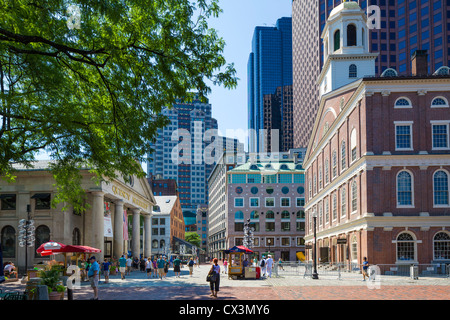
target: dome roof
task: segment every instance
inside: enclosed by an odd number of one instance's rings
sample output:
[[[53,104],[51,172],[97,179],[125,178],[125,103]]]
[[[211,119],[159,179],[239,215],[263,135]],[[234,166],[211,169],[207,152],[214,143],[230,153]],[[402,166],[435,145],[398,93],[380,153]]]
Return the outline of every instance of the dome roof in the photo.
[[[330,17],[337,14],[341,11],[346,10],[361,10],[361,8],[357,2],[351,1],[347,1],[349,2],[344,2],[339,5],[332,10],[329,16]]]

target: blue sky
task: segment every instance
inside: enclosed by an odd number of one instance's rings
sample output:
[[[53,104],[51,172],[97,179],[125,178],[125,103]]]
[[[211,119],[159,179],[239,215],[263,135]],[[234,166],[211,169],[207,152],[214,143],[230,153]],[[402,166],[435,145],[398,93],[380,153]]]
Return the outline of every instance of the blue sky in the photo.
[[[221,134],[225,135],[227,129],[240,129],[247,130],[247,63],[249,55],[251,51],[251,44],[254,30],[256,26],[274,26],[280,17],[292,17],[292,0],[220,0],[219,5],[223,10],[222,14],[217,18],[211,20],[209,26],[217,30],[219,35],[225,40],[226,44],[224,55],[228,63],[234,62],[239,80],[237,89],[229,90],[222,87],[214,86],[208,100],[212,106],[212,116],[218,120],[219,130]],[[240,141],[246,144],[248,141]]]

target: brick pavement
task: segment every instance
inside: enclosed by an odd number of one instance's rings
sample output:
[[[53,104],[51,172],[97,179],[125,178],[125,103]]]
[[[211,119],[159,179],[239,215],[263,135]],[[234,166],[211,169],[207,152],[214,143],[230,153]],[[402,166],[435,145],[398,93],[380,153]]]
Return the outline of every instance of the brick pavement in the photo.
[[[411,280],[406,277],[391,277],[381,278],[380,289],[369,289],[366,282],[361,281],[360,275],[349,276],[340,280],[331,277],[319,276],[319,280],[314,280],[297,276],[290,276],[260,280],[232,280],[221,274],[221,285],[218,300],[225,301],[232,301],[247,300],[251,301],[264,300],[367,300],[450,300],[450,278],[419,278],[419,280]],[[199,268],[194,268],[194,277],[189,277],[186,270],[182,270],[182,278],[174,278],[172,269],[165,280],[153,279],[147,279],[145,274],[138,271],[132,272],[131,276],[122,281],[119,276],[112,276],[109,284],[101,283],[99,287],[99,300],[212,300],[208,284],[205,279],[210,266],[203,265]],[[89,300],[92,296],[92,290],[86,281],[80,288],[74,290],[74,300]],[[4,291],[23,290],[26,284],[16,283],[0,284],[0,288]]]

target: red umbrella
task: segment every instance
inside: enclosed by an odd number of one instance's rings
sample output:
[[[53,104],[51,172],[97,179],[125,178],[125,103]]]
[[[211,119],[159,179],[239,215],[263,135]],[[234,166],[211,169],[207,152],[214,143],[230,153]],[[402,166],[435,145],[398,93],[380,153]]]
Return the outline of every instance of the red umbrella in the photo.
[[[39,246],[39,248],[35,251],[43,256],[46,255],[56,254],[57,253],[65,252],[64,249],[67,246],[63,244],[58,242],[50,241],[51,242],[47,242]]]

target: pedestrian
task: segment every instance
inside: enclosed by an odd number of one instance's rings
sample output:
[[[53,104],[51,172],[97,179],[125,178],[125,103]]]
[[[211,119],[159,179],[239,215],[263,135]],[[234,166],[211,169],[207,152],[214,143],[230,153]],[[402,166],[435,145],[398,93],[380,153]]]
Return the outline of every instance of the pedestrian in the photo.
[[[167,258],[168,257],[164,257],[164,278],[166,278],[168,271],[170,263],[169,262]]]
[[[210,283],[211,296],[217,298],[217,293],[219,292],[220,278],[220,267],[218,264],[218,259],[216,258],[213,259],[213,264],[210,271],[209,270],[209,274],[212,274],[214,278],[213,279]]]
[[[188,263],[190,277],[192,277],[193,273],[193,268],[195,263],[194,262],[193,258],[191,257]]]
[[[152,274],[153,272],[152,277],[153,277],[157,278],[157,274],[158,270],[157,265],[157,261],[155,257],[152,258],[152,263],[153,267],[152,270],[153,270]]]
[[[99,273],[100,269],[99,265],[96,261],[95,255],[94,257],[93,255],[90,259],[91,264],[88,273],[88,277],[90,281],[91,287],[92,287],[94,292],[94,297],[90,299],[92,300],[98,300],[98,291]]]
[[[368,271],[369,264],[366,256],[365,258],[364,256],[362,266],[363,281],[366,281],[366,277],[369,278]]]
[[[165,262],[162,256],[161,255],[157,261],[158,274],[161,280],[163,279],[164,274],[164,270]]]
[[[147,278],[151,277],[152,273],[152,262],[150,258],[147,258],[149,259],[145,262],[145,266],[147,277]]]
[[[178,277],[180,277],[180,273],[181,273],[180,269],[181,261],[178,257],[178,256],[174,259],[173,263],[175,276]]]
[[[132,260],[131,257],[128,257],[126,261],[126,271],[127,275],[130,275],[131,271],[132,264]]]
[[[196,263],[198,269],[200,266],[199,259],[198,255],[196,258]]]
[[[223,263],[224,269],[223,271],[226,275],[227,273],[227,267],[228,263],[226,258],[224,258]]]
[[[140,267],[140,271],[142,272],[146,272],[146,266],[149,259],[150,261],[150,259],[149,257],[147,261],[145,258],[141,258],[140,262],[139,263]]]
[[[264,277],[266,273],[266,260],[264,256],[262,256],[262,258],[260,262],[261,272],[261,276]]]
[[[105,257],[103,264],[102,262],[102,268],[105,279],[105,284],[109,283],[110,268],[111,264]]]
[[[119,260],[119,270],[121,275],[121,279],[123,280],[125,279],[126,267],[126,260],[125,255],[122,255],[120,259]]]
[[[272,270],[273,266],[273,262],[274,263],[271,255],[268,255],[268,258],[266,260],[266,269],[268,277],[271,277]]]
[[[278,266],[280,270],[284,270],[282,266],[282,260],[280,257],[278,261]]]

